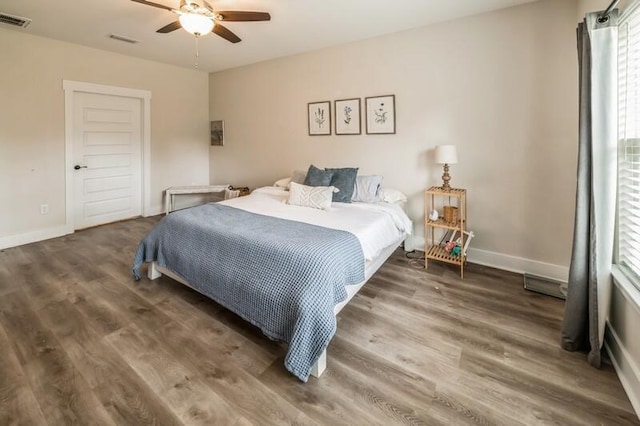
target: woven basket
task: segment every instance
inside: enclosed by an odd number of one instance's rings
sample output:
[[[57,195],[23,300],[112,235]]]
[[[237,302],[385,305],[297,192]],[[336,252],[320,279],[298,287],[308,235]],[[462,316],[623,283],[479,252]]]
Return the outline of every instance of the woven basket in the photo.
[[[231,187],[232,190],[236,190],[239,191],[239,196],[245,196],[250,194],[250,189],[247,187]]]
[[[458,221],[458,208],[454,206],[444,206],[444,219],[446,222],[453,223],[457,223]]]

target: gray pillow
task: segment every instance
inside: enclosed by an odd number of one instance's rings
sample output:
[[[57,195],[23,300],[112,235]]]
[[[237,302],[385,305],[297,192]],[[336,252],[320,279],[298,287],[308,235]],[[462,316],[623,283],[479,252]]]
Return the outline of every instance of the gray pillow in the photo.
[[[356,176],[354,191],[352,199],[353,202],[358,202],[373,203],[379,201],[378,192],[383,181],[383,176],[375,175],[368,176]]]
[[[303,170],[294,170],[291,177],[291,182],[294,182],[300,184],[304,184],[307,172]]]
[[[304,181],[304,185],[316,187],[317,186],[331,186],[332,176],[333,178],[333,172],[325,170],[320,169],[310,164],[306,177]]]
[[[329,184],[339,189],[339,192],[333,194],[333,201],[336,202],[351,203],[357,174],[359,168],[328,168],[324,170],[332,173],[333,175]]]

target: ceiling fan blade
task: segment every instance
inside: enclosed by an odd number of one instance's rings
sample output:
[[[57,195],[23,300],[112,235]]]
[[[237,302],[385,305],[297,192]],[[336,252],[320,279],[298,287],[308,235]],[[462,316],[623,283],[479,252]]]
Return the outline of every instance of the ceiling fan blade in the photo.
[[[270,21],[271,17],[269,13],[263,12],[241,11],[218,11],[217,14],[222,17],[222,20],[231,22],[236,21]]]
[[[144,0],[130,0],[132,1],[140,3],[146,5],[163,9],[168,10],[173,12],[174,10],[173,8],[160,4]]]
[[[233,43],[237,43],[241,41],[241,39],[234,33],[225,27],[216,22],[212,32],[229,41]]]
[[[212,12],[214,12],[214,10],[210,3],[209,4],[206,0],[202,0],[204,6],[210,10]]]
[[[168,33],[176,30],[181,28],[181,25],[179,21],[175,21],[161,28],[156,31],[158,33]]]

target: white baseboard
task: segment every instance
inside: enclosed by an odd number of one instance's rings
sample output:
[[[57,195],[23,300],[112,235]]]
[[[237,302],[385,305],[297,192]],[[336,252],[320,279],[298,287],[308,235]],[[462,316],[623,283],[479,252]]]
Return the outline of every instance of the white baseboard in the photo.
[[[640,369],[628,352],[617,334],[611,325],[607,320],[606,327],[605,340],[604,345],[620,381],[638,417],[640,417]]]
[[[19,246],[44,240],[59,237],[73,233],[74,231],[72,226],[63,225],[57,227],[28,232],[23,234],[8,236],[4,237],[0,237],[0,250]],[[158,206],[147,211],[145,217],[158,215],[164,213],[164,210],[162,206]]]
[[[58,237],[73,233],[74,232],[72,228],[67,226],[58,226],[60,227],[49,228],[30,232],[22,234],[4,237],[0,237],[0,249],[4,249],[18,246],[44,240]]]
[[[524,258],[488,251],[472,248],[470,247],[467,252],[467,260],[470,262],[518,273],[526,273],[565,282],[568,280],[569,268],[564,266],[542,262]]]
[[[148,217],[163,214],[165,213],[164,208],[165,207],[159,206],[155,206],[157,207],[152,207],[147,210],[143,215],[143,217]]]
[[[472,248],[468,248],[468,261],[470,262],[518,273],[527,273],[566,282],[568,278],[568,267],[536,261],[529,259],[493,252]],[[57,237],[69,234],[73,232],[72,228],[65,226],[58,227],[35,231],[19,235],[4,237],[0,237],[0,249],[8,248]],[[165,213],[160,205],[144,213],[147,217]],[[405,248],[410,251],[410,246]]]
[[[467,254],[467,259],[469,262],[522,274],[526,273],[563,282],[568,282],[569,267],[537,261],[525,258],[469,247]],[[408,251],[416,250],[423,251],[424,247],[424,239],[419,236],[412,235],[405,242],[405,249]]]

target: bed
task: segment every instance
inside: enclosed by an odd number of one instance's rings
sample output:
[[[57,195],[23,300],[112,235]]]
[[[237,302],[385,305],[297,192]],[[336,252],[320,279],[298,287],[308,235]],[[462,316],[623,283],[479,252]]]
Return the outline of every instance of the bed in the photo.
[[[255,190],[251,195],[175,212],[164,218],[139,245],[134,262],[134,274],[139,280],[141,263],[149,261],[148,276],[152,281],[164,274],[192,288],[219,303],[259,328],[268,337],[289,344],[284,367],[305,383],[310,375],[320,376],[326,366],[326,349],[336,330],[336,316],[411,232],[411,222],[398,203],[333,203],[328,211],[286,204],[288,192],[282,188],[265,187]]]

